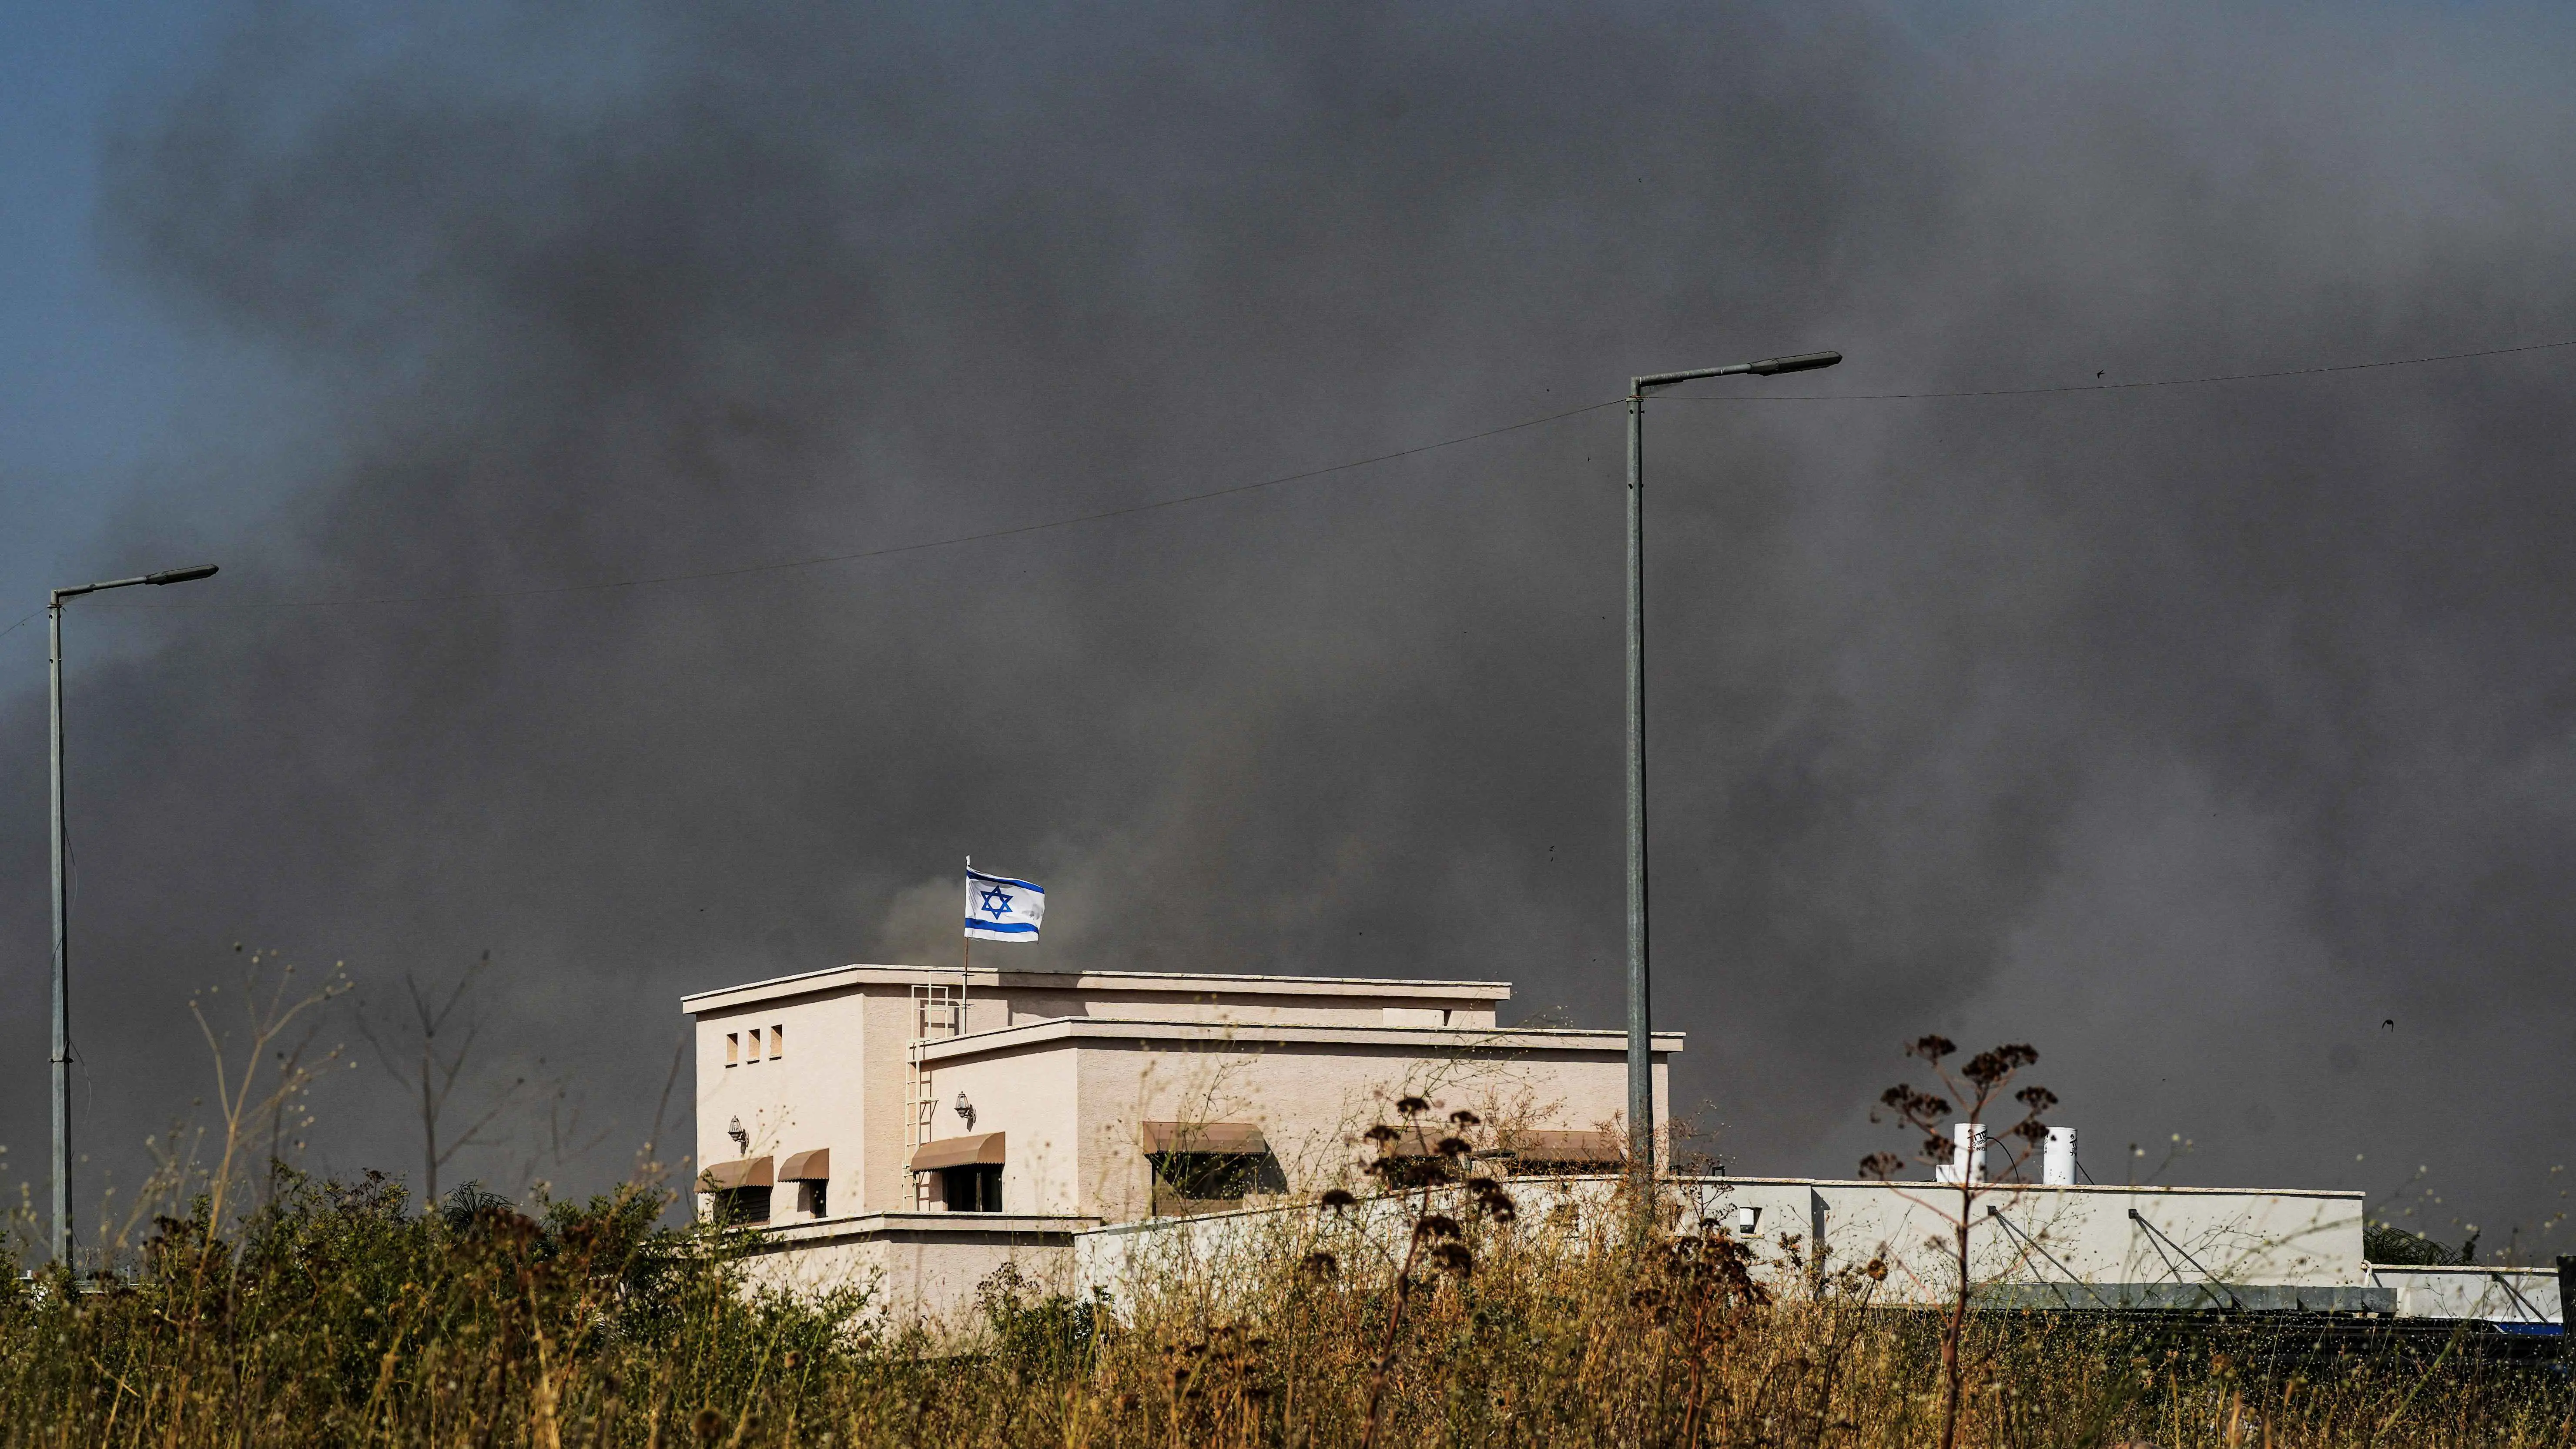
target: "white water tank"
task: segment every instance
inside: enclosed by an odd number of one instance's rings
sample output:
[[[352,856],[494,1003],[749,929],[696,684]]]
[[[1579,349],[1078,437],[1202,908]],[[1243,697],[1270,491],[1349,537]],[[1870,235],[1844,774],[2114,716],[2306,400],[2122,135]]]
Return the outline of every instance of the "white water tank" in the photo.
[[[1935,1180],[1944,1183],[1981,1183],[1987,1180],[1987,1151],[1990,1141],[1986,1124],[1975,1122],[1953,1123],[1954,1150],[1951,1163],[1935,1167]]]
[[[2068,1127],[2051,1127],[2048,1132],[2044,1148],[2043,1167],[2043,1184],[2048,1185],[2075,1185],[2078,1181],[2076,1128]]]

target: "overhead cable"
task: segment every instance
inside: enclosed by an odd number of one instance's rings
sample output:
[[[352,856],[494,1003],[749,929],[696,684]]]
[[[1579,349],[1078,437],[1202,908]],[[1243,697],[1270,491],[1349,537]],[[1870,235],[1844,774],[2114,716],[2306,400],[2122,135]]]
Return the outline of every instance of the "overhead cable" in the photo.
[[[183,604],[99,606],[131,608],[320,608],[422,603],[460,603],[619,590],[806,569],[988,541],[1153,512],[1321,478],[1544,425],[1628,403],[1620,396],[1452,437],[1338,463],[1157,500],[999,528],[872,548],[724,568],[642,576],[615,580],[439,594],[240,601],[201,600]],[[1843,402],[1993,398],[2181,387],[2334,374],[2532,353],[2576,347],[2572,340],[2367,362],[2127,382],[2100,382],[2065,386],[1888,393],[1656,395],[1656,402],[1764,403],[1777,402]]]

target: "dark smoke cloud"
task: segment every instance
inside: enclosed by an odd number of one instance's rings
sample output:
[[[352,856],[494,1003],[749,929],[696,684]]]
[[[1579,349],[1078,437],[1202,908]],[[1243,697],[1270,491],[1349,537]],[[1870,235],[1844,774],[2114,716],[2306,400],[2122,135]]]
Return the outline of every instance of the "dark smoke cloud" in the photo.
[[[227,571],[155,613],[84,608],[74,622],[86,1139],[132,1180],[132,1144],[203,1089],[183,999],[247,941],[349,966],[366,997],[494,951],[493,1070],[563,1072],[618,1137],[571,1165],[523,1142],[450,1171],[603,1182],[645,1130],[689,989],[856,959],[952,959],[951,880],[961,854],[1049,881],[1057,907],[1038,964],[1510,977],[1524,1007],[1611,1025],[1619,1003],[1619,419],[1615,410],[1228,500],[867,563],[509,600],[260,608],[253,601],[440,598],[730,568],[1009,526],[1339,461],[1611,397],[1629,372],[1835,345],[1846,369],[1700,397],[2135,381],[2576,337],[2567,33],[2554,16],[2240,8],[2028,17],[1851,6],[1472,10],[1310,5],[1122,9],[639,6],[463,12],[389,36],[263,8],[186,88],[118,119],[100,235],[178,319],[285,364],[309,391],[287,503],[219,528],[149,495],[91,552],[102,574],[208,551]],[[1677,1085],[1742,1169],[1846,1173],[1907,1035],[2034,1040],[2101,1177],[2189,1136],[2183,1181],[2386,1187],[2428,1163],[2452,1217],[2533,1224],[2556,1210],[2576,846],[2569,353],[2225,386],[1935,402],[1657,401],[1652,411],[1659,1010],[1694,1036]],[[22,1084],[0,1120],[24,1170],[42,1136],[42,753],[2,766]],[[372,1064],[320,1097],[316,1162],[410,1168],[417,1150]],[[9,701],[10,738],[41,741],[40,695]]]

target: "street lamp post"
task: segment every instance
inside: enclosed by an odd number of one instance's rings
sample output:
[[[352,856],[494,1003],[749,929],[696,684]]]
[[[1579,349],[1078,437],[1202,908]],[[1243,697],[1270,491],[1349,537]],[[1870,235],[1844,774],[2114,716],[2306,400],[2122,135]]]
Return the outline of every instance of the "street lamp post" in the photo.
[[[1645,608],[1643,403],[1649,389],[1697,379],[1737,375],[1767,376],[1834,366],[1843,359],[1839,352],[1826,351],[1699,369],[1633,377],[1628,399],[1627,630],[1626,708],[1627,712],[1627,915],[1628,1108],[1632,1161],[1644,1172],[1655,1160],[1655,1112],[1652,1098],[1648,906],[1645,661]]]
[[[68,984],[68,907],[67,842],[65,809],[62,612],[67,599],[104,590],[139,585],[165,585],[212,577],[219,569],[211,564],[53,590],[47,605],[50,683],[50,777],[52,820],[52,972],[51,1065],[53,1151],[51,1194],[54,1255],[67,1271],[73,1271],[69,1102],[70,1046]]]

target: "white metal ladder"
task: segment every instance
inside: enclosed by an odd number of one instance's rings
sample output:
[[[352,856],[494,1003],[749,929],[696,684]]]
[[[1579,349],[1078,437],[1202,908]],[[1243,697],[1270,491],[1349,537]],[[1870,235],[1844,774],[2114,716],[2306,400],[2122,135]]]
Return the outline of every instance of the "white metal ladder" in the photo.
[[[923,1049],[929,1041],[956,1036],[962,1032],[962,993],[946,983],[913,984],[910,989],[915,1029],[908,1044],[905,1104],[906,1159],[931,1138],[936,1108],[923,1058]],[[911,1177],[916,1210],[928,1207],[928,1182],[925,1174],[915,1174]]]

